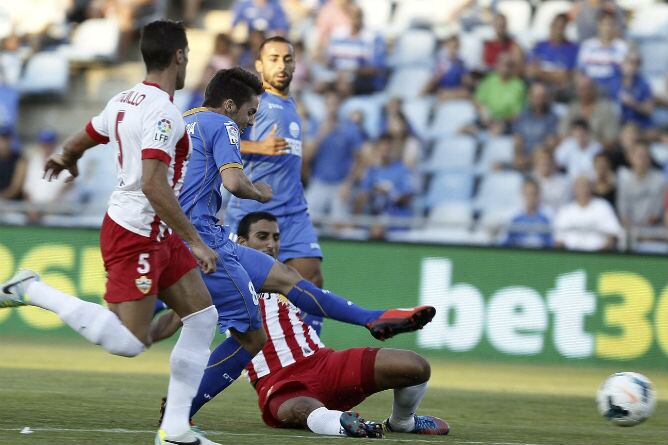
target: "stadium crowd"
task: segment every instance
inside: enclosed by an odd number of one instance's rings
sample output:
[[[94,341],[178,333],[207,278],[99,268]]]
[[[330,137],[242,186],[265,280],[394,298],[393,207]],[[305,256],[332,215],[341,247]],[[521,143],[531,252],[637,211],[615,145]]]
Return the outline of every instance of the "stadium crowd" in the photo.
[[[0,220],[50,223],[100,221],[107,196],[115,184],[112,155],[103,151],[83,158],[81,178],[74,182],[40,182],[41,166],[59,144],[58,121],[34,135],[22,133],[17,117],[21,99],[36,95],[55,102],[67,91],[74,67],[93,63],[122,64],[136,56],[129,51],[141,25],[156,17],[170,15],[183,18],[190,28],[208,31],[213,49],[192,87],[174,97],[182,111],[202,104],[204,86],[217,70],[238,65],[253,71],[260,41],[271,35],[284,35],[294,42],[298,59],[291,94],[296,98],[303,121],[303,177],[311,215],[324,234],[347,237],[589,250],[616,249],[668,253],[668,40],[668,6],[665,2],[590,0],[573,1],[476,0],[257,0],[168,2],[164,0],[63,0],[40,12],[37,0],[10,9],[10,2],[0,0],[0,208],[5,208]],[[114,41],[89,38],[103,32]],[[50,214],[66,213],[70,219],[49,218]],[[47,70],[52,76],[34,75]]]

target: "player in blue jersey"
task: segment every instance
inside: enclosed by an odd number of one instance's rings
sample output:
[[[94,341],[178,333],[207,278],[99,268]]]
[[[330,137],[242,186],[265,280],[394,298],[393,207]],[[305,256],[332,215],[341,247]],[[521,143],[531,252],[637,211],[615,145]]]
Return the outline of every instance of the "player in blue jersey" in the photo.
[[[321,289],[303,278],[295,269],[274,260],[271,256],[236,244],[229,238],[229,228],[219,225],[216,217],[221,207],[221,185],[237,197],[265,202],[272,197],[272,189],[265,183],[252,183],[243,172],[239,144],[239,130],[252,125],[262,87],[257,77],[240,68],[218,71],[206,87],[204,106],[185,112],[186,129],[192,141],[193,149],[180,198],[182,208],[204,241],[218,253],[217,271],[203,277],[219,315],[220,332],[230,331],[231,336],[219,345],[213,353],[199,391],[192,406],[191,416],[205,403],[236,379],[255,354],[261,350],[266,341],[255,289],[268,292],[281,292],[297,306],[310,313],[357,325],[366,326],[376,338],[383,339],[399,333],[419,329],[432,319],[435,312],[434,307],[424,306],[407,310],[367,310],[356,305],[346,299]]]
[[[301,180],[302,162],[302,124],[294,99],[289,96],[289,88],[295,68],[294,47],[287,39],[278,36],[266,39],[260,47],[256,68],[261,75],[265,92],[262,96],[253,127],[243,135],[241,145],[245,170],[253,181],[263,181],[271,185],[274,195],[268,203],[262,203],[232,198],[228,206],[225,221],[234,231],[242,217],[250,212],[263,211],[270,212],[278,217],[283,244],[279,260],[295,268],[304,278],[320,287],[324,286],[320,263],[323,257],[318,241],[317,235],[309,216]],[[312,313],[306,320],[319,332],[322,318],[314,318]]]

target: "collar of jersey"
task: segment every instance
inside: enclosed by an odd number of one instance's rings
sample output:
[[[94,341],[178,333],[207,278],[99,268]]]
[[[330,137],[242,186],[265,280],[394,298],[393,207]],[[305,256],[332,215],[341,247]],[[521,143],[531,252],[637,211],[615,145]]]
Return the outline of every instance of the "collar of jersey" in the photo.
[[[263,87],[265,88],[265,92],[269,93],[282,98],[284,99],[288,99],[290,95],[285,95],[279,92],[272,87],[268,84],[264,82]]]
[[[205,112],[210,111],[207,107],[198,107],[186,111],[183,115],[184,117],[188,116],[201,112]]]
[[[166,93],[167,92],[163,90],[159,84],[153,82],[143,81],[142,83],[145,85],[155,87]],[[174,99],[174,98],[170,94],[169,98],[172,103]]]

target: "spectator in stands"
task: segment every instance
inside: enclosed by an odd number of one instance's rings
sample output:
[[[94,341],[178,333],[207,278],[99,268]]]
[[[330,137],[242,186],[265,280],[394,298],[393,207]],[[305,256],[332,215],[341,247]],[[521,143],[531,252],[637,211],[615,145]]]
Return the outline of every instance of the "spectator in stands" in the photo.
[[[311,173],[306,198],[309,205],[309,211],[317,217],[330,216],[335,219],[340,219],[349,214],[348,205],[344,200],[343,191],[345,187],[351,187],[353,168],[357,163],[359,151],[365,139],[363,131],[358,125],[345,118],[340,118],[338,113],[340,100],[336,92],[330,91],[325,95],[326,115],[318,130],[314,142],[310,146],[314,148],[304,153],[304,163],[310,165]]]
[[[604,199],[610,203],[614,208],[616,205],[616,176],[614,170],[612,168],[610,159],[606,152],[599,152],[594,156],[593,163],[592,188],[592,192],[594,196]]]
[[[641,64],[641,59],[639,53],[632,51],[627,54],[622,64],[621,70],[616,72],[610,86],[611,97],[621,105],[621,118],[623,123],[630,121],[636,123],[641,129],[647,129],[652,126],[652,114],[654,106],[651,89],[648,83],[644,77],[639,71]]]
[[[400,107],[396,111],[389,113],[386,119],[386,125],[383,132],[386,132],[391,138],[392,154],[393,158],[402,159],[403,163],[411,169],[415,169],[422,158],[423,147],[421,142],[412,130],[408,121]]]
[[[568,40],[565,35],[565,29],[569,20],[567,14],[559,14],[551,21],[549,39],[536,43],[531,52],[529,65],[527,67],[527,74],[529,78],[537,79],[544,82],[562,95],[571,84],[572,74],[577,65],[578,45]]]
[[[72,182],[66,182],[68,175],[61,175],[56,179],[49,181],[43,181],[44,166],[47,159],[56,151],[58,139],[57,133],[54,130],[47,128],[40,130],[37,136],[38,146],[33,149],[28,153],[27,160],[25,180],[23,187],[23,192],[25,200],[31,203],[38,204],[47,204],[61,198],[62,194],[71,186]],[[39,215],[36,213],[28,217],[34,221],[39,219]]]
[[[666,184],[666,179],[660,170],[652,168],[649,149],[645,142],[637,142],[630,153],[631,169],[621,169],[619,179],[619,188],[617,198],[617,208],[622,224],[627,228],[634,226],[652,226],[660,223],[664,212],[665,196],[668,191]]]
[[[25,161],[20,154],[12,150],[12,140],[13,132],[10,126],[0,126],[0,198],[5,199],[20,199],[26,170],[26,165]]]
[[[575,22],[578,38],[580,42],[596,36],[598,30],[597,23],[602,12],[610,13],[614,18],[616,28],[619,32],[623,31],[625,22],[623,10],[618,6],[614,0],[579,0],[571,12],[575,18]]]
[[[587,120],[595,139],[599,141],[607,148],[613,147],[616,141],[619,129],[619,116],[615,105],[608,99],[599,97],[594,82],[585,75],[580,74],[576,76],[575,86],[576,98],[570,105],[567,112],[560,122],[560,135],[564,137],[571,133],[571,125],[576,119],[583,118]]]
[[[3,76],[2,68],[0,66],[0,126],[7,127],[11,130],[15,128],[18,118],[19,94],[16,88],[6,83]],[[17,136],[14,133],[11,145],[12,151],[16,152],[20,152],[20,142]]]
[[[1,76],[5,85],[12,87],[16,85],[20,79],[23,63],[19,54],[21,43],[19,36],[16,33],[12,32],[9,36],[5,37],[0,44],[0,70]]]
[[[220,33],[216,35],[214,42],[214,49],[204,70],[200,81],[196,88],[191,93],[191,97],[185,109],[189,109],[201,106],[204,100],[204,93],[207,85],[216,72],[222,69],[230,68],[237,65],[237,54],[235,53],[233,43],[228,34],[224,33]]]
[[[350,29],[342,28],[331,34],[327,50],[327,58],[328,66],[336,72],[338,78],[352,84],[352,92],[356,95],[373,93],[379,91],[384,87],[387,67],[385,41],[380,34],[372,30],[364,28],[362,8],[355,6],[350,6],[346,9],[350,17]]]
[[[542,208],[541,201],[541,192],[540,187],[537,181],[531,178],[526,178],[523,184],[522,193],[524,204],[524,208],[517,214],[511,218],[508,231],[505,239],[502,244],[511,247],[538,248],[547,248],[552,247],[553,243],[550,227],[550,219],[546,211]]]
[[[655,108],[652,116],[652,120],[655,126],[662,128],[668,128],[668,74],[665,75],[662,88],[654,92]]]
[[[460,43],[457,35],[452,35],[442,42],[436,57],[436,67],[435,74],[425,87],[422,94],[436,94],[439,100],[444,101],[455,99],[465,99],[470,97],[470,89],[472,81],[464,62],[460,57]]]
[[[556,246],[562,248],[573,250],[595,251],[615,249],[617,239],[622,236],[622,229],[612,207],[607,201],[592,196],[591,185],[588,176],[578,176],[574,183],[574,190],[575,200],[561,208],[556,215],[554,225]]]
[[[521,112],[524,104],[526,89],[524,82],[515,74],[513,57],[508,53],[502,53],[498,58],[496,71],[488,74],[478,85],[475,91],[475,101],[482,125],[488,126],[496,121],[508,124]]]
[[[351,17],[348,10],[354,4],[354,0],[327,0],[319,11],[316,18],[317,42],[316,51],[321,52],[327,47],[331,34],[338,29],[349,29],[351,26]]]
[[[630,167],[629,154],[631,150],[640,139],[640,128],[636,123],[629,121],[622,125],[618,138],[615,144],[605,150],[610,160],[613,171],[617,171],[621,167]]]
[[[546,84],[539,82],[534,82],[529,86],[528,105],[514,121],[512,127],[515,148],[514,167],[520,170],[529,169],[533,153],[539,146],[555,147],[558,142],[558,118],[552,109],[551,96]]]
[[[237,0],[234,6],[232,25],[234,27],[243,22],[247,27],[248,31],[261,31],[269,36],[278,34],[285,35],[289,29],[289,25],[284,11],[279,1],[271,0]]]
[[[249,34],[247,41],[244,45],[241,46],[239,53],[239,57],[238,64],[245,69],[257,74],[255,67],[255,62],[259,57],[259,47],[265,39],[265,32],[258,30],[252,30]]]
[[[534,152],[532,178],[537,181],[540,187],[542,197],[542,201],[546,208],[553,214],[570,199],[570,184],[567,177],[558,171],[552,154],[552,150],[546,147],[540,147]]]
[[[411,216],[411,202],[415,190],[410,169],[403,163],[401,159],[393,158],[392,154],[391,137],[385,134],[378,139],[373,150],[377,164],[369,167],[364,175],[360,185],[360,192],[356,198],[355,207],[355,212],[379,216],[404,217]],[[371,232],[371,236],[375,238],[383,238],[386,229],[382,227],[374,227]]]
[[[596,154],[602,150],[600,143],[594,139],[591,133],[589,125],[585,119],[575,119],[571,125],[571,134],[558,145],[555,151],[555,159],[557,164],[566,170],[568,176],[573,179],[581,175],[587,175],[591,173],[593,168],[593,160]]]
[[[593,79],[603,94],[611,97],[613,93],[611,89],[613,80],[623,61],[628,51],[628,44],[620,38],[616,23],[614,14],[603,10],[598,17],[598,32],[597,37],[589,38],[582,43],[578,55],[578,67],[584,74]]]
[[[513,63],[512,66],[514,74],[519,74],[523,66],[523,53],[520,47],[508,33],[507,20],[503,14],[498,13],[494,17],[493,24],[495,35],[494,39],[485,41],[483,45],[483,63],[488,70],[492,70],[498,66],[500,54],[509,54]]]

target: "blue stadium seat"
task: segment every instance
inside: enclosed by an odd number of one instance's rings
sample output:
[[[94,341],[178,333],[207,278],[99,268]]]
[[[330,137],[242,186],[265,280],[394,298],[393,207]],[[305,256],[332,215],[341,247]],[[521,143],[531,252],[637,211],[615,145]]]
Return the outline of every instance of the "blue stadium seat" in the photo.
[[[423,29],[410,29],[400,35],[396,43],[394,51],[391,58],[391,65],[396,67],[407,66],[418,66],[433,67],[434,63],[434,55],[436,48],[436,37],[431,31]]]
[[[472,172],[477,149],[475,140],[469,136],[455,136],[443,138],[437,141],[430,157],[424,166],[426,171],[447,172]]]
[[[427,208],[431,208],[441,203],[448,202],[467,202],[471,199],[474,183],[474,175],[466,173],[442,173],[434,176],[429,185],[426,196],[425,205]]]
[[[522,203],[521,195],[522,177],[518,172],[503,171],[501,172],[495,172],[486,174],[482,178],[477,196],[475,197],[474,204],[475,209],[484,212],[494,211],[500,209],[509,209],[514,210],[520,207]]]
[[[69,62],[63,55],[56,52],[41,52],[33,55],[28,61],[23,75],[19,81],[16,89],[23,95],[53,93],[63,95],[66,93],[69,82]]]
[[[512,164],[514,157],[514,147],[513,138],[509,136],[492,136],[484,145],[480,161],[478,165],[480,171],[483,173],[491,170],[494,165],[498,163],[505,164]]]
[[[427,139],[428,133],[428,125],[431,115],[434,102],[435,101],[433,96],[426,96],[413,99],[407,100],[402,103],[402,110],[408,121],[418,137],[424,140]]]
[[[89,19],[81,23],[74,31],[71,38],[71,45],[63,49],[69,60],[73,62],[84,63],[89,63],[97,61],[115,61],[117,57],[117,53],[120,36],[120,30],[116,20],[101,18],[99,19]]]
[[[409,67],[399,67],[393,72],[386,88],[386,93],[391,97],[399,97],[403,99],[408,100],[419,97],[421,93],[433,75],[433,71],[428,67],[413,66]]]
[[[450,136],[458,132],[465,126],[474,122],[476,118],[476,111],[472,102],[467,100],[453,100],[441,104],[437,107],[434,118],[431,124],[429,132],[429,137],[436,138],[443,136]]]
[[[471,201],[463,201],[459,202],[444,202],[437,205],[429,212],[428,219],[428,226],[451,226],[459,228],[469,228],[473,221],[473,207]]]

